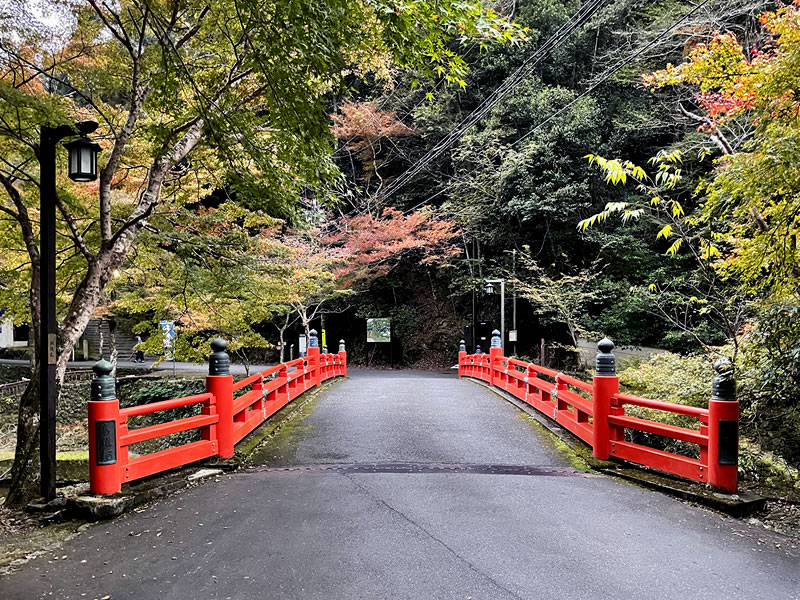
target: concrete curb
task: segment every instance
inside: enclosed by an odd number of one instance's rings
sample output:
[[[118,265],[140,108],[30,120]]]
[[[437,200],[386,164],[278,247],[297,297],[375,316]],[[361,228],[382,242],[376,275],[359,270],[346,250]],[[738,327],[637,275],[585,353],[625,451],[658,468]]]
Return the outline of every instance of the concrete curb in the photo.
[[[750,516],[764,508],[767,499],[748,492],[732,495],[715,493],[699,484],[675,479],[659,472],[634,465],[622,464],[612,461],[596,460],[588,451],[589,447],[571,433],[543,415],[531,406],[502,390],[493,387],[483,381],[466,377],[463,378],[481,386],[510,403],[533,418],[548,431],[562,441],[584,461],[593,470],[612,476],[679,498],[702,505],[737,518]]]

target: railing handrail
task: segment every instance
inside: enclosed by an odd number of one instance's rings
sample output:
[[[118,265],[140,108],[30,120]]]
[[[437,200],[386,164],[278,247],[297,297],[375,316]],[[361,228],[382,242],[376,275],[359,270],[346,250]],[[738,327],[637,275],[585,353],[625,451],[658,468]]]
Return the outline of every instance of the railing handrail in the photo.
[[[203,393],[194,395],[171,399],[119,409],[120,417],[124,419],[183,407],[204,402],[213,398],[213,395],[209,393]]]
[[[583,381],[572,376],[561,373],[558,373],[555,377],[557,382],[565,383],[587,392],[591,393],[593,389],[592,384]]]
[[[211,342],[213,353],[209,358],[209,374],[206,380],[206,392],[121,409],[116,395],[114,379],[110,375],[113,366],[103,360],[94,366],[96,377],[92,384],[92,399],[88,405],[89,422],[90,488],[93,493],[109,494],[120,492],[122,484],[213,456],[232,458],[236,444],[284,406],[308,390],[333,377],[347,375],[346,351],[341,341],[339,354],[321,354],[318,346],[311,344],[309,355],[276,365],[244,378],[235,384],[230,373],[230,356],[226,353],[227,343],[219,339]],[[129,456],[129,446],[191,430],[198,430],[200,439],[139,456]],[[129,430],[127,421],[131,418],[201,404],[200,414],[171,419]],[[247,391],[234,397],[235,393],[249,387]]]
[[[712,485],[716,489],[735,494],[737,485],[739,407],[735,397],[735,386],[731,381],[732,365],[723,361],[715,364],[716,375],[708,408],[703,408],[620,393],[612,341],[605,339],[598,343],[597,368],[592,383],[531,363],[502,356],[499,331],[495,335],[489,355],[459,353],[459,376],[477,378],[506,391],[532,406],[590,445],[595,457],[604,460],[611,458],[625,460]],[[677,453],[652,447],[626,436],[627,430],[643,432],[699,446],[699,458],[690,458]],[[699,428],[682,427],[625,414],[626,404],[699,419]],[[540,379],[538,375],[544,375],[555,380]],[[524,378],[520,368],[525,368]]]
[[[662,401],[644,398],[628,394],[620,393],[612,395],[612,401],[616,401],[617,405],[630,405],[694,417],[707,422],[709,412],[707,408],[702,408]]]

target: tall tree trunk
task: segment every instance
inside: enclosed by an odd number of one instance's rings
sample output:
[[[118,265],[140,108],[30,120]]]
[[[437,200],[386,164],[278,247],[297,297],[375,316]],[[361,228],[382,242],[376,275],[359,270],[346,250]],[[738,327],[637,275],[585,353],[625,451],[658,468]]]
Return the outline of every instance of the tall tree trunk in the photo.
[[[32,376],[23,394],[19,405],[17,427],[17,437],[14,462],[12,466],[10,490],[5,501],[5,506],[20,507],[40,495],[40,471],[39,448],[40,432],[39,421],[40,397],[38,364],[32,372]]]
[[[57,384],[56,397],[59,397],[69,358],[77,342],[83,334],[92,314],[101,300],[103,291],[113,271],[121,265],[133,241],[133,232],[128,236],[124,236],[117,240],[116,244],[90,264],[87,273],[73,296],[72,302],[66,316],[61,324],[56,378]],[[10,506],[21,506],[39,496],[40,463],[38,450],[40,426],[39,421],[40,393],[38,381],[38,364],[34,364],[31,380],[20,402],[18,417],[17,442],[12,472],[12,480],[6,504]],[[30,296],[31,300],[33,352],[34,360],[39,355],[38,332],[41,319],[38,289],[40,275],[37,262],[33,268]]]
[[[39,496],[40,476],[39,443],[40,435],[39,419],[40,413],[39,366],[37,360],[39,353],[39,334],[41,318],[39,295],[40,271],[38,259],[33,261],[29,296],[32,320],[30,329],[31,351],[31,378],[20,400],[18,410],[16,447],[14,460],[11,471],[11,482],[9,492],[5,502],[5,506],[20,507]]]

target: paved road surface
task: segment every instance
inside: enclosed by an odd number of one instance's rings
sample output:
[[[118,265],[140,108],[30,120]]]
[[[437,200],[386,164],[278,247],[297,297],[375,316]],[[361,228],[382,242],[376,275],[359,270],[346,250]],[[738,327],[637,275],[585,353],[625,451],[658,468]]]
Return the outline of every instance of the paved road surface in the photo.
[[[205,599],[504,599],[781,599],[800,598],[800,552],[784,539],[761,529],[610,478],[576,473],[539,433],[523,420],[515,408],[470,381],[421,374],[353,372],[350,379],[330,389],[301,427],[294,428],[285,443],[261,453],[268,465],[221,477],[118,520],[90,528],[56,553],[67,560],[36,559],[0,584],[0,597],[7,600],[104,598],[140,600]]]

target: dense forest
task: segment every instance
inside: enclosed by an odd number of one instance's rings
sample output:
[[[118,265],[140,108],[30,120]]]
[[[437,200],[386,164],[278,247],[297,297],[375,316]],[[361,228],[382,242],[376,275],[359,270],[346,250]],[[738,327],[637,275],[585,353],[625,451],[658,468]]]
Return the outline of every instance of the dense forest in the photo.
[[[59,375],[90,318],[111,320],[144,337],[147,353],[162,354],[159,319],[177,321],[177,358],[202,361],[214,336],[228,338],[234,360],[249,362],[283,360],[296,334],[324,327],[331,348],[344,337],[352,360],[373,366],[444,367],[451,365],[462,337],[471,351],[499,325],[499,297],[484,293],[488,278],[506,281],[506,332],[515,324],[519,340],[506,342],[511,353],[578,371],[577,342],[609,336],[617,345],[650,346],[670,351],[625,369],[622,384],[653,397],[702,404],[707,401],[714,360],[724,355],[735,363],[746,428],[743,454],[753,476],[790,481],[800,460],[800,258],[800,178],[794,160],[800,153],[800,5],[754,0],[501,0],[497,2],[291,1],[118,2],[125,10],[78,0],[55,3],[72,16],[56,30],[24,1],[0,16],[0,182],[5,190],[0,223],[0,307],[18,323],[38,324],[36,131],[40,124],[90,117],[99,121],[101,176],[91,187],[59,180]],[[19,460],[34,460],[37,389],[33,383],[20,408]],[[393,343],[367,345],[365,318],[391,317]]]

